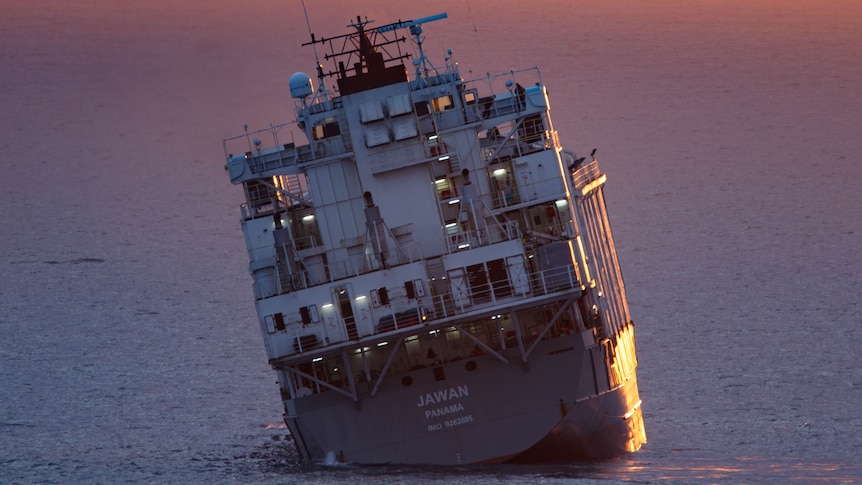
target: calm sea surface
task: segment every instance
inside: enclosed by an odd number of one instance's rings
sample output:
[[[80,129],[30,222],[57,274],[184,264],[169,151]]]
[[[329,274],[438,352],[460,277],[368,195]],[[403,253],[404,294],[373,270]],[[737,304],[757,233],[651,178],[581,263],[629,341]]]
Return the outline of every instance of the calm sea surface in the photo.
[[[450,46],[465,78],[539,65],[550,93],[555,126],[565,144],[582,154],[594,148],[609,179],[606,193],[637,331],[640,387],[649,442],[641,452],[610,462],[554,467],[371,467],[300,465],[284,430],[275,375],[268,367],[255,316],[238,208],[243,196],[225,174],[221,139],[293,117],[287,79],[293,72],[314,70],[300,3],[271,0],[227,1],[0,0],[0,477],[1,483],[447,483],[861,482],[862,444],[862,251],[862,4],[854,0],[558,1],[515,2],[483,0],[391,2],[369,0],[363,8],[345,1],[309,2],[309,18],[317,36],[339,35],[352,16],[363,15],[382,23],[448,12],[449,19],[425,24],[426,50],[439,63]]]

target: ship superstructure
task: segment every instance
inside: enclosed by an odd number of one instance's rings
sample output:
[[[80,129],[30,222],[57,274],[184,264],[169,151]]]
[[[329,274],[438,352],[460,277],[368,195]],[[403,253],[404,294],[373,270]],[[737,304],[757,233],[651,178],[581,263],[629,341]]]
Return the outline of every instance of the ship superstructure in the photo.
[[[452,464],[507,461],[542,462],[609,457],[637,450],[645,441],[635,371],[637,363],[632,323],[603,198],[604,177],[594,157],[581,158],[561,146],[551,120],[547,91],[537,67],[465,82],[449,50],[442,66],[434,67],[423,51],[423,24],[447,17],[440,15],[376,27],[358,17],[347,34],[308,42],[329,49],[324,60],[333,67],[317,66],[318,90],[309,76],[299,72],[290,78],[290,91],[296,102],[296,121],[225,140],[227,170],[233,183],[242,185],[246,199],[241,210],[259,321],[270,363],[277,370],[288,427],[302,458],[315,461],[336,460],[357,463],[419,463]],[[303,134],[306,144],[284,139],[291,132]],[[404,53],[411,41],[419,51],[417,56]],[[330,93],[323,87],[332,79],[338,88]]]

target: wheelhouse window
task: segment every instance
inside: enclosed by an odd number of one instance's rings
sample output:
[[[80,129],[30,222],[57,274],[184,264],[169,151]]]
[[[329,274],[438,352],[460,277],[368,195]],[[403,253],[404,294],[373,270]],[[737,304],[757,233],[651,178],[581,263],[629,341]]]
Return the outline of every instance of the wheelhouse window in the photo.
[[[318,140],[340,135],[341,134],[339,124],[334,118],[331,118],[326,120],[323,124],[315,125],[312,130],[314,140]]]
[[[447,95],[439,97],[433,99],[432,102],[434,109],[434,111],[438,112],[454,108],[453,99],[451,95]]]
[[[463,95],[464,104],[469,106],[478,103],[478,95],[476,89],[471,89],[464,92]]]

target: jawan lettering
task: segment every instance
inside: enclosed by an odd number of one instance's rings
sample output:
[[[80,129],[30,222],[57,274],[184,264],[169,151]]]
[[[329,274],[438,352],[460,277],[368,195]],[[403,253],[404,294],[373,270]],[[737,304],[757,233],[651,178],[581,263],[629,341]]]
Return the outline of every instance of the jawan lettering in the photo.
[[[424,395],[419,395],[417,407],[423,407],[434,404],[439,404],[444,402],[469,396],[468,386],[466,385],[456,387],[452,387],[448,389],[439,390],[432,393],[427,393]]]

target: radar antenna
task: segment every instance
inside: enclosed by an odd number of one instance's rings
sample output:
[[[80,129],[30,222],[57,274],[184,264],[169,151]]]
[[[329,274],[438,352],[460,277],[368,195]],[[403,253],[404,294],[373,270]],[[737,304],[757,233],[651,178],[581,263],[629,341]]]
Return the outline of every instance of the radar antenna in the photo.
[[[429,71],[428,66],[428,62],[423,50],[422,44],[424,40],[421,24],[447,18],[447,13],[443,13],[414,20],[401,21],[377,28],[377,32],[387,32],[396,30],[402,28],[409,28],[409,33],[414,36],[414,41],[417,45],[419,53],[419,59],[415,62],[416,68],[416,79],[420,78],[423,71],[426,78]]]
[[[328,95],[326,91],[324,79],[323,67],[319,60],[315,45],[315,35],[312,33],[307,11],[304,0],[301,0],[309,34],[312,40],[312,46],[317,70],[319,89],[320,94],[325,102],[328,98]]]

